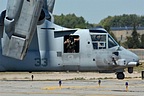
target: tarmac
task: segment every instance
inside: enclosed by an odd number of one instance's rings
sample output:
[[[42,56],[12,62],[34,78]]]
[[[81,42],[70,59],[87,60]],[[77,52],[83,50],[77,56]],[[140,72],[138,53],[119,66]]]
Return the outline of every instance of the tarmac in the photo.
[[[118,80],[115,78],[106,78],[104,74],[104,76],[98,73],[78,73],[80,74],[74,73],[69,73],[66,75],[67,73],[55,73],[45,74],[47,73],[41,74],[43,73],[39,74],[36,73],[32,75],[37,76],[49,75],[54,77],[54,79],[52,78],[48,80],[49,79],[44,79],[47,77],[45,77],[38,79],[35,76],[33,81],[31,78],[25,77],[26,75],[31,75],[28,73],[2,73],[4,74],[0,74],[0,96],[143,96],[144,94],[144,80],[140,79],[142,78],[131,77],[133,78],[127,77],[126,79],[122,80]],[[60,76],[64,75],[64,78],[62,78],[62,84],[60,87],[59,84],[59,79],[60,81],[59,74]],[[99,75],[103,77],[101,78],[89,78],[87,77],[91,76],[95,77],[96,75],[100,76]],[[77,77],[82,75],[85,74],[85,77]],[[98,84],[98,80],[102,80],[101,81],[100,85]],[[128,82],[128,87],[127,89],[125,83]],[[67,77],[69,79],[66,79],[65,74]],[[22,78],[20,77],[23,76],[25,76]],[[114,76],[113,74],[110,75]],[[11,77],[7,77],[7,76],[9,76]],[[5,78],[2,77],[4,77],[5,75]],[[76,78],[74,77],[77,76]],[[71,80],[70,78],[71,76]]]

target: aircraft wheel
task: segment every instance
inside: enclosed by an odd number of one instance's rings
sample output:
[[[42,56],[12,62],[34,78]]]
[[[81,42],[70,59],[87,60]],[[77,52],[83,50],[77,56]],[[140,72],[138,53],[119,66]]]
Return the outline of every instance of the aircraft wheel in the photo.
[[[128,70],[128,71],[130,74],[133,73],[133,67],[129,67]]]
[[[123,72],[119,72],[118,74],[117,72],[117,79],[124,79],[125,77],[124,73]]]

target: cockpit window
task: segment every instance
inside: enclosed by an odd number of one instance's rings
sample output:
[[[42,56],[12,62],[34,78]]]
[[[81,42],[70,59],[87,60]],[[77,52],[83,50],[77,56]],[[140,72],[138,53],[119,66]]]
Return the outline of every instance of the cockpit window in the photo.
[[[108,36],[108,48],[111,48],[118,45],[112,38],[111,36]]]
[[[95,49],[106,49],[106,34],[91,34],[91,37],[94,50]]]
[[[92,41],[106,41],[106,35],[91,35]]]

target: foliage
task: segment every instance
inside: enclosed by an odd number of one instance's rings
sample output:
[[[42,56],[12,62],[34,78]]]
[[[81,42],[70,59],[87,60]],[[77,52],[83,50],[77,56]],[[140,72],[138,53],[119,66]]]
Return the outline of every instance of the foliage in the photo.
[[[133,48],[139,48],[140,47],[140,43],[139,36],[140,36],[137,32],[135,24],[134,27],[132,34],[132,38],[133,42],[132,41],[133,45]]]
[[[125,14],[117,16],[108,16],[108,17],[101,20],[99,24],[91,24],[85,20],[82,16],[79,17],[74,14],[68,14],[66,15],[63,14],[59,15],[54,15],[56,25],[57,24],[65,27],[72,28],[89,28],[96,27],[97,25],[101,26],[105,27],[103,26],[118,27],[132,27],[134,24],[134,22],[136,26],[144,26],[144,16],[139,16],[135,14],[131,14],[129,15]]]
[[[91,24],[86,21],[82,16],[79,17],[74,14],[68,14],[66,15],[62,14],[60,15],[54,15],[56,25],[57,24],[65,27],[72,28],[90,28],[98,26],[96,25],[103,26],[109,33],[114,38],[117,42],[117,40],[113,33],[111,32],[110,27],[132,27],[133,25],[133,31],[130,37],[127,37],[127,41],[123,43],[124,47],[129,48],[144,48],[144,35],[140,36],[137,32],[136,27],[139,26],[144,26],[144,16],[139,16],[135,14],[131,14],[129,15],[125,14],[117,16],[107,16],[109,17],[102,19],[104,20],[101,20],[99,24]],[[118,42],[119,44],[121,43],[119,42]]]
[[[109,33],[110,31],[110,27],[132,27],[133,25],[133,31],[130,37],[127,37],[127,41],[122,44],[127,48],[144,48],[144,35],[141,36],[138,34],[136,29],[138,29],[135,27],[140,26],[144,26],[144,16],[139,16],[135,14],[129,14],[131,15],[122,14],[124,15],[114,16],[109,16],[106,18],[100,21],[99,25],[104,26],[104,28],[108,30]],[[115,36],[112,35],[114,34],[111,34],[115,40],[116,40]]]
[[[142,47],[141,46],[141,40],[139,39],[140,37],[141,36],[137,33],[136,26],[134,23],[133,31],[131,35],[131,37],[127,37],[127,42],[126,40],[125,45],[127,45],[127,48],[134,48],[134,49]]]
[[[133,42],[132,37],[127,37],[127,41],[123,43],[123,46],[127,48],[132,48],[133,47],[133,43],[131,42]]]
[[[142,34],[141,37],[141,48],[144,48],[144,34]]]
[[[66,14],[68,15],[61,14],[60,16],[56,15],[54,15],[56,25],[57,24],[65,27],[72,28],[90,28],[94,26],[93,24],[90,24],[87,22],[86,21],[82,16],[80,17],[78,17],[74,14]]]
[[[144,16],[139,16],[135,14],[129,14],[131,15],[124,14],[123,15],[115,16],[107,16],[109,17],[102,19],[104,20],[101,20],[99,24],[103,26],[107,26],[106,25],[113,27],[125,27],[125,26],[129,27],[133,26],[134,22],[137,26],[144,26]]]

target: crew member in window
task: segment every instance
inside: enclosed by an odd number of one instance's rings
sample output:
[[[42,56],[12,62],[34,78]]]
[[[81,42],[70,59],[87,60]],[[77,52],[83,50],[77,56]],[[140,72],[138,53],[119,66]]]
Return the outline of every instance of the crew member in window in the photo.
[[[70,37],[67,39],[66,40],[64,43],[65,49],[66,47],[66,52],[69,53],[75,53],[75,45],[76,47],[74,40],[74,38],[72,37]]]

